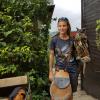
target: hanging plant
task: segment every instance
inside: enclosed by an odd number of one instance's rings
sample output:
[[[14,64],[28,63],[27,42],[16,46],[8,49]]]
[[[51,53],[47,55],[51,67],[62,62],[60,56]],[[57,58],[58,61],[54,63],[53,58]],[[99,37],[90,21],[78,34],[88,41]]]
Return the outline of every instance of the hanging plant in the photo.
[[[96,26],[97,24],[96,29],[96,43],[98,48],[100,49],[100,19],[96,21]]]

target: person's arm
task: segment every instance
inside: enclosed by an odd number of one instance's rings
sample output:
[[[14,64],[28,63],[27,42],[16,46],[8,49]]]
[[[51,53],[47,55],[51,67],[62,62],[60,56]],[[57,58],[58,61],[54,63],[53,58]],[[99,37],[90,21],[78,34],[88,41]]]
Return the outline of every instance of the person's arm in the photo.
[[[53,79],[53,70],[54,58],[54,50],[50,50],[49,59],[49,80],[52,81]]]
[[[52,81],[53,79],[53,68],[55,55],[55,49],[56,43],[56,39],[57,38],[53,37],[50,42],[49,51],[49,80]]]

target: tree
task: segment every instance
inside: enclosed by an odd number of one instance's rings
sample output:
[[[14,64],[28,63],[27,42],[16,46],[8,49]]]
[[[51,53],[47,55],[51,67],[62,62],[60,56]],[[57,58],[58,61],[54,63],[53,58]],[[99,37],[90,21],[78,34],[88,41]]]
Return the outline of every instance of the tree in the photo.
[[[49,34],[48,30],[50,22],[50,20],[48,20],[48,16],[47,5],[48,4],[46,0],[0,0],[0,45],[0,78],[8,77],[13,76],[25,75],[25,74],[29,76],[30,81],[34,100],[44,100],[48,98],[45,96],[49,94],[45,91],[48,91],[48,84],[47,86],[48,80],[48,74],[47,76],[48,70],[48,59],[47,54],[48,34]]]

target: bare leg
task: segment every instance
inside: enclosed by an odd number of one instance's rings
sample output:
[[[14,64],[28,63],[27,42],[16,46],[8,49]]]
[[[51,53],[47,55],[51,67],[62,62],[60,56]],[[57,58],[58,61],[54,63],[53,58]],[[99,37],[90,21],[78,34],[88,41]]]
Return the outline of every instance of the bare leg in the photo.
[[[71,96],[69,100],[73,100],[73,96]]]
[[[51,96],[51,100],[55,100],[52,98]]]

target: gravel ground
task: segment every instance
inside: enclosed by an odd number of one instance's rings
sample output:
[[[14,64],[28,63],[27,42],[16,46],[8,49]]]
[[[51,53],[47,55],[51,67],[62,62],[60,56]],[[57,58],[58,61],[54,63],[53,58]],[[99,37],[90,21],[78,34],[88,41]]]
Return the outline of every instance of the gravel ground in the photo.
[[[100,100],[93,97],[92,96],[87,94],[86,92],[81,90],[80,87],[80,76],[78,82],[79,86],[78,84],[78,88],[77,93],[76,91],[73,95],[73,100]]]
[[[87,92],[83,91],[78,90],[78,92],[74,93],[74,99],[72,100],[99,100],[95,98],[90,95],[89,95],[85,93]]]

